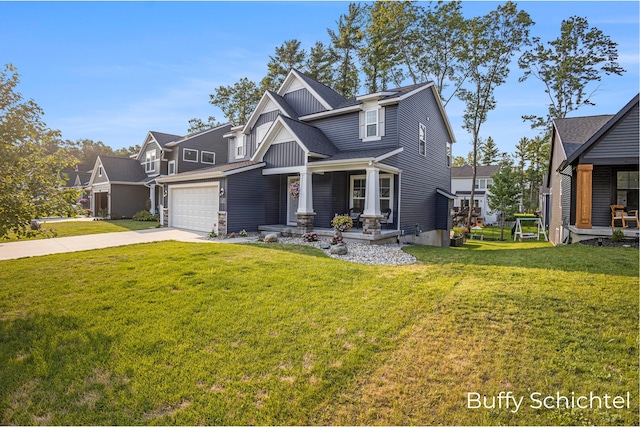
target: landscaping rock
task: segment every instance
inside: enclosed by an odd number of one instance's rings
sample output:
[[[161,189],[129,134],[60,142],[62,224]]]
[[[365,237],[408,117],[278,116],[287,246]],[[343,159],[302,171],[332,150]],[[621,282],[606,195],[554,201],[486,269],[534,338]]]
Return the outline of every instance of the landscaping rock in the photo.
[[[348,251],[346,245],[343,243],[339,243],[341,244],[337,244],[330,247],[330,252],[331,254],[340,255],[346,255]]]
[[[319,245],[320,248],[326,250],[326,249],[330,249],[331,245],[327,242],[320,242]]]
[[[277,243],[278,241],[278,236],[275,234],[269,234],[265,236],[264,241],[266,243]]]

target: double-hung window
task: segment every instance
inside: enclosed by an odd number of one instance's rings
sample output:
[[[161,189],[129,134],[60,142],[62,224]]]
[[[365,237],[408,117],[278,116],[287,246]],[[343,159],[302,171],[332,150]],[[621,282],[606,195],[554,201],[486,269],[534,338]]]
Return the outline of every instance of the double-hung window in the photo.
[[[447,142],[446,145],[446,163],[449,168],[452,166],[452,154],[451,143]]]
[[[637,209],[639,204],[638,195],[640,186],[639,183],[639,171],[616,171],[616,203],[622,205],[628,209],[630,208]]]
[[[367,106],[363,107],[363,111],[360,112],[360,133],[359,138],[363,141],[374,141],[381,140],[381,138],[385,136],[385,107],[380,107],[376,104]]]
[[[148,151],[146,152],[145,163],[145,172],[149,173],[151,172],[155,172],[156,168],[155,169],[156,161],[156,152],[157,151],[153,150],[152,151]]]
[[[365,124],[366,128],[366,138],[374,137],[378,137],[378,109],[374,110],[370,110],[365,112],[365,116],[366,122]]]
[[[366,192],[366,175],[351,175],[350,207],[359,209],[364,212]],[[380,210],[383,211],[393,206],[393,176],[389,174],[383,174],[379,176],[379,190]],[[392,220],[392,215],[389,219]]]
[[[419,154],[425,156],[426,156],[426,127],[423,123],[419,123]]]
[[[245,156],[245,152],[244,137],[241,135],[239,135],[234,138],[235,158],[237,159],[242,158]]]
[[[201,153],[201,163],[208,164],[215,164],[215,152],[203,151]]]
[[[176,161],[174,160],[172,160],[168,162],[168,175],[174,175],[175,173],[175,169]]]

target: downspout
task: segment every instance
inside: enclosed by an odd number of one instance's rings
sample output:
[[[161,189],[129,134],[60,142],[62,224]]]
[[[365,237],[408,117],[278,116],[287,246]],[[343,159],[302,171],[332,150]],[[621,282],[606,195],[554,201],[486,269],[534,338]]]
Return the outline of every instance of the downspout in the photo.
[[[400,223],[401,217],[401,203],[402,183],[402,173],[401,171],[398,175],[398,182],[399,180],[398,187],[398,202],[397,223],[397,231],[400,232],[401,230],[401,221]]]

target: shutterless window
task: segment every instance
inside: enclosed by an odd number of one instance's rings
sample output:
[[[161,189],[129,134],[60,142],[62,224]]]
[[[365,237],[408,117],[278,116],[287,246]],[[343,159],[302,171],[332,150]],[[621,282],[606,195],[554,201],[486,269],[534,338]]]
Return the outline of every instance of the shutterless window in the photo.
[[[156,152],[157,151],[153,150],[152,151],[146,152],[146,156],[145,161],[146,159],[145,166],[145,171],[148,172],[154,172],[155,170]]]
[[[242,136],[236,136],[234,139],[235,153],[235,157],[237,158],[241,158],[245,156],[245,152],[244,139]]]
[[[168,166],[168,175],[174,175],[175,173],[175,160],[171,160],[173,161],[169,161]]]
[[[365,116],[366,118],[366,137],[374,137],[378,135],[378,110],[370,110],[366,112]]]
[[[420,122],[419,127],[419,154],[422,155],[426,155],[426,126]]]
[[[189,162],[197,162],[198,160],[198,150],[189,149],[185,148],[184,150],[183,148],[183,160]]]
[[[211,164],[215,164],[215,152],[202,151],[201,154],[201,163]]]
[[[639,184],[639,171],[617,171],[616,186],[617,204],[621,204],[627,208],[631,208],[638,209],[638,197],[640,185]]]
[[[446,143],[446,163],[449,168],[452,166],[452,158],[451,143]]]

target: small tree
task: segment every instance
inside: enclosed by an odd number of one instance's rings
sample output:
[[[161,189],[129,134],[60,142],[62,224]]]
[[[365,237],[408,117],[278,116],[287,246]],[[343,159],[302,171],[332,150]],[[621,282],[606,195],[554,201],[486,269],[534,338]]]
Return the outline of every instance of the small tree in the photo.
[[[504,155],[500,163],[497,171],[492,175],[493,183],[487,187],[491,193],[488,199],[489,208],[493,211],[500,211],[501,240],[504,240],[504,235],[505,221],[507,216],[512,216],[517,212],[518,206],[518,197],[520,193],[519,184],[519,175],[514,166],[513,161],[510,156]]]

